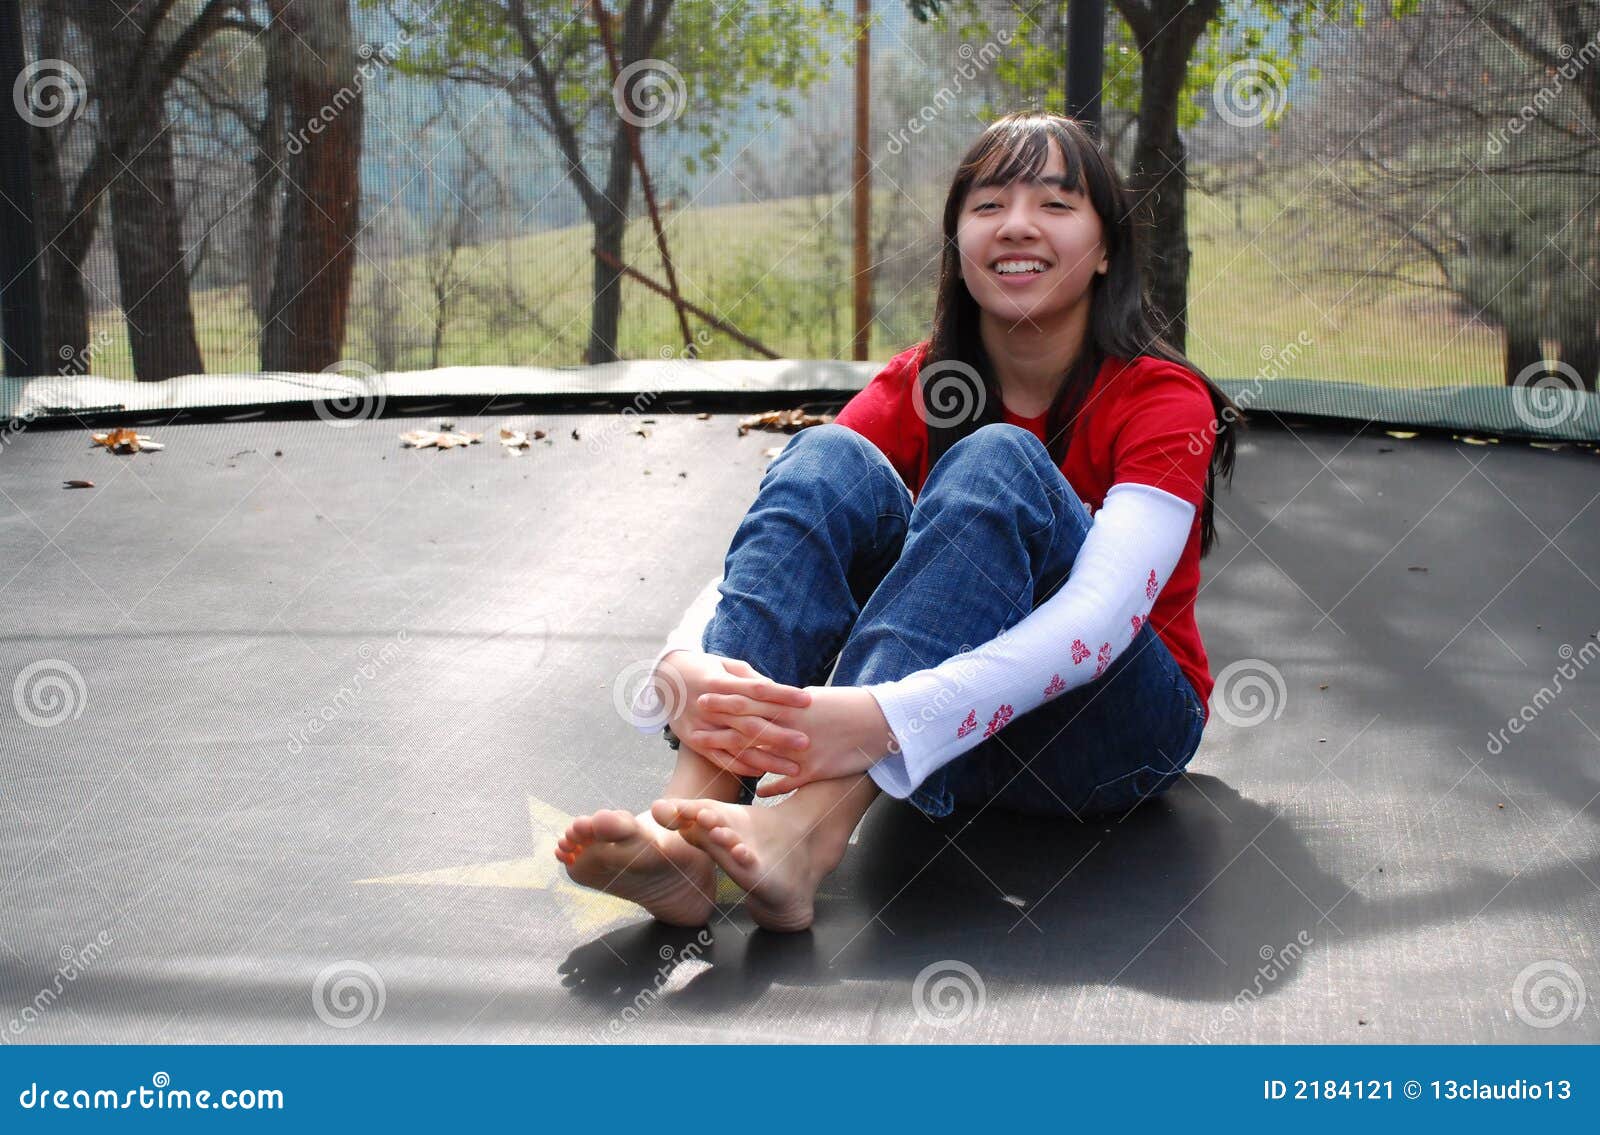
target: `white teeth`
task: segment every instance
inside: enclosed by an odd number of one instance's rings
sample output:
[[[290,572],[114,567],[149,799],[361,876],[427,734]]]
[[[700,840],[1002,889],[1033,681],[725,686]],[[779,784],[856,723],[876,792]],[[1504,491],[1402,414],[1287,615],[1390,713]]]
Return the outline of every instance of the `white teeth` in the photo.
[[[995,270],[1000,274],[1010,274],[1035,273],[1046,270],[1046,266],[1043,262],[1035,261],[1009,261],[998,264]]]

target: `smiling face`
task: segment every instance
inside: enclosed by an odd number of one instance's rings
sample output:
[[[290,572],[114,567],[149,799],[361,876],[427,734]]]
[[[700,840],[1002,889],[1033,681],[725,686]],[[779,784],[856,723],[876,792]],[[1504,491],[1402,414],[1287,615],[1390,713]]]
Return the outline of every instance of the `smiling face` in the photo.
[[[956,230],[961,276],[975,301],[985,314],[1010,325],[1024,321],[1045,329],[1086,300],[1092,279],[1108,270],[1100,218],[1080,185],[1076,190],[1065,188],[1065,164],[1060,150],[1052,140],[1048,160],[1036,179],[1021,178],[1008,184],[972,186],[962,204]]]

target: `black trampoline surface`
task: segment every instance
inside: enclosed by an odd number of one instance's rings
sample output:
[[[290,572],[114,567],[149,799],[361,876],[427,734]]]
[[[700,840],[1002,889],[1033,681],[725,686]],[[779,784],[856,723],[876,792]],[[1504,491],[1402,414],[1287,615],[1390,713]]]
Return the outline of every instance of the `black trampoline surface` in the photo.
[[[569,816],[605,807],[643,809],[661,790],[673,756],[613,708],[617,677],[647,659],[721,559],[779,434],[735,435],[735,416],[658,415],[640,437],[635,414],[516,417],[551,434],[515,458],[494,440],[501,417],[457,419],[485,444],[447,451],[401,449],[398,433],[437,421],[393,418],[337,428],[317,421],[142,427],[165,451],[115,457],[78,432],[33,429],[7,439],[0,461],[0,548],[6,684],[0,716],[0,1032],[6,1042],[794,1041],[1571,1043],[1600,1041],[1596,932],[1600,925],[1600,657],[1600,487],[1595,454],[1334,429],[1259,427],[1243,436],[1234,490],[1219,494],[1220,546],[1204,562],[1199,616],[1218,683],[1232,663],[1233,706],[1213,716],[1185,781],[1124,817],[1081,824],[970,811],[937,823],[881,797],[823,891],[811,933],[770,935],[730,900],[704,932],[661,927],[632,905],[570,885],[550,849]]]

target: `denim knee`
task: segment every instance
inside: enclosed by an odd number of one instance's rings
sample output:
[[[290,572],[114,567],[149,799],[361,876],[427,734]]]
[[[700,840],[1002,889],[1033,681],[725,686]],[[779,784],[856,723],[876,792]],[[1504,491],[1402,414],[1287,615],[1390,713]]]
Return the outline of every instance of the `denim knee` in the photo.
[[[1030,502],[1037,528],[1048,524],[1053,513],[1052,502],[1067,495],[1078,500],[1038,437],[1026,429],[1009,423],[988,423],[955,442],[931,470],[921,500],[949,495],[956,499],[967,499],[991,507],[1000,500],[1021,496]]]
[[[805,428],[793,435],[783,449],[767,468],[767,476],[780,471],[785,475],[800,476],[819,482],[845,486],[857,484],[861,479],[871,476],[885,477],[893,483],[898,495],[910,496],[893,466],[873,442],[849,427],[830,422]]]

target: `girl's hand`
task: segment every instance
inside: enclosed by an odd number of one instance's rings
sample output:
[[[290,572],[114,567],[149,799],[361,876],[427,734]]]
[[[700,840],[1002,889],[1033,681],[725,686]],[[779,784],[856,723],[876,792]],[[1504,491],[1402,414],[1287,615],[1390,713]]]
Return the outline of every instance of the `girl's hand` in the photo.
[[[764,704],[740,695],[706,694],[699,699],[706,715],[717,727],[705,734],[705,739],[734,749],[755,744],[796,764],[795,772],[780,772],[781,779],[757,787],[758,797],[782,795],[813,781],[853,775],[864,772],[895,747],[895,739],[874,697],[862,687],[807,686],[803,691],[810,696],[810,705],[801,707]]]
[[[774,754],[784,737],[775,729],[761,738],[760,748],[724,727],[725,717],[710,715],[700,703],[705,696],[739,697],[769,713],[808,706],[812,697],[806,690],[768,680],[744,661],[696,651],[674,650],[660,662],[654,682],[673,711],[669,724],[675,736],[723,770],[742,777],[759,777],[767,773],[786,774],[799,771],[799,766]]]

